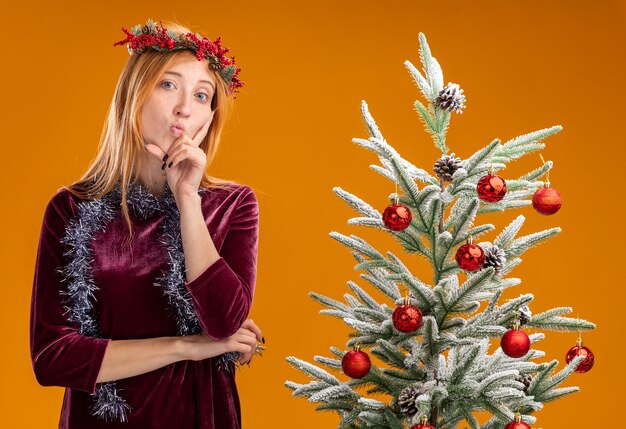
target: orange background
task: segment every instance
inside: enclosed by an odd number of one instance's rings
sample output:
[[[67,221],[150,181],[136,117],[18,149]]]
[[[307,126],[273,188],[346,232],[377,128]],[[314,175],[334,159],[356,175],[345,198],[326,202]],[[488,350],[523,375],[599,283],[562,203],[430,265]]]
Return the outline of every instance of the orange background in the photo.
[[[439,155],[411,107],[414,98],[422,98],[402,63],[407,59],[419,67],[417,33],[423,32],[443,69],[445,82],[459,82],[467,97],[465,113],[453,116],[447,144],[464,159],[497,137],[503,140],[561,123],[565,130],[546,140],[545,158],[555,162],[550,181],[563,194],[563,208],[553,217],[540,216],[529,207],[478,220],[495,224],[496,231],[481,238],[489,241],[520,212],[528,218],[521,232],[525,234],[558,225],[564,232],[526,253],[512,275],[524,281],[505,296],[534,293],[534,313],[558,306],[573,306],[576,315],[598,323],[598,330],[584,335],[586,344],[596,353],[596,365],[590,373],[572,376],[565,384],[580,386],[582,391],[543,408],[534,427],[558,429],[579,426],[620,427],[624,376],[620,308],[625,295],[619,271],[623,263],[624,185],[624,53],[626,9],[623,1],[551,1],[465,2],[371,1],[260,2],[154,1],[146,2],[15,2],[3,10],[2,109],[3,126],[2,180],[5,190],[2,217],[4,275],[0,321],[5,335],[0,359],[2,427],[51,428],[57,425],[63,389],[39,387],[30,368],[28,333],[30,297],[37,243],[45,204],[58,188],[79,178],[93,156],[114,86],[128,54],[124,48],[112,48],[113,42],[124,38],[120,29],[153,19],[176,19],[213,38],[220,34],[238,60],[246,86],[236,101],[236,113],[227,127],[212,173],[253,186],[262,208],[257,290],[251,316],[261,327],[267,340],[266,354],[238,373],[244,428],[336,428],[337,414],[317,412],[304,398],[292,398],[283,381],[306,382],[307,377],[284,362],[288,354],[311,361],[315,354],[328,356],[331,344],[345,349],[348,329],[340,320],[317,314],[321,307],[306,295],[310,290],[340,299],[351,279],[368,288],[353,269],[355,262],[348,250],[327,236],[331,230],[363,236],[380,250],[399,254],[421,280],[431,280],[427,264],[409,259],[390,235],[345,224],[355,213],[330,191],[338,185],[383,210],[394,187],[367,167],[378,158],[350,142],[352,137],[368,137],[358,107],[364,98],[388,141],[412,163],[428,170]],[[577,335],[548,332],[538,347],[561,362]],[[540,165],[536,153],[513,163],[502,175],[514,178]]]

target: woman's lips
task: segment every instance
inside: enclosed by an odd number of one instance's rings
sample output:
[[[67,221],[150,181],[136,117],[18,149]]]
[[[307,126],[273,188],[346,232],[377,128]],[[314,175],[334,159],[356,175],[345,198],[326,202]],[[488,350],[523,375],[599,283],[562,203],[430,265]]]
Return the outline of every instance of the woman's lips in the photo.
[[[172,133],[178,137],[182,135],[184,132],[184,130],[175,126],[171,126],[170,129]]]

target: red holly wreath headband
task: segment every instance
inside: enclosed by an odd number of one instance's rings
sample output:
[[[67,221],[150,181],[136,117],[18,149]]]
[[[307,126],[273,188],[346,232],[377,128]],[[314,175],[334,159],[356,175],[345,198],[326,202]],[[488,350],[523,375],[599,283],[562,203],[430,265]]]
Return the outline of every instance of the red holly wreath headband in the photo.
[[[163,27],[160,21],[158,25],[149,18],[144,26],[137,25],[130,31],[122,27],[122,31],[127,35],[125,39],[114,43],[113,47],[126,44],[130,54],[141,54],[148,47],[163,52],[185,49],[194,50],[199,61],[205,58],[209,60],[211,69],[215,70],[229,87],[231,93],[238,92],[237,90],[243,86],[243,82],[238,77],[241,68],[235,67],[235,57],[230,58],[224,55],[230,50],[221,46],[221,36],[214,41],[211,41],[205,37],[195,33],[178,34]]]

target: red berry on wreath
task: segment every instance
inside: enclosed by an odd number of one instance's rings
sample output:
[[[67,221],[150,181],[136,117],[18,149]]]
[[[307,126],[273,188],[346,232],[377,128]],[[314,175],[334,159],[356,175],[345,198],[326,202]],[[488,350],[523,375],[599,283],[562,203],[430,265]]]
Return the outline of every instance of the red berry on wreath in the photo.
[[[485,254],[482,248],[478,244],[473,244],[471,236],[469,237],[466,244],[463,244],[457,251],[455,257],[457,263],[463,270],[472,272],[478,270],[483,267],[485,260]]]
[[[365,376],[369,373],[371,366],[371,361],[367,353],[360,350],[358,345],[353,350],[346,353],[342,360],[342,368],[344,373],[351,378],[359,379]]]
[[[393,324],[396,330],[405,333],[411,333],[417,331],[422,324],[423,317],[420,309],[414,306],[409,303],[409,298],[407,295],[405,304],[399,306],[393,311],[392,318]]]
[[[535,192],[532,199],[532,205],[537,212],[544,215],[551,215],[557,212],[561,208],[562,200],[560,193],[555,189],[550,186],[549,182],[546,182],[546,184]]]
[[[407,206],[403,204],[399,204],[396,198],[396,203],[389,205],[384,211],[382,217],[383,217],[383,221],[386,227],[394,231],[400,231],[405,229],[409,226],[412,219],[412,214],[410,210]]]
[[[521,417],[520,413],[516,413],[514,421],[513,421],[509,423],[505,426],[505,429],[531,429],[529,425],[521,421]]]
[[[501,340],[500,345],[503,352],[508,356],[514,358],[518,358],[527,354],[531,347],[530,339],[524,331],[519,329],[519,325],[515,322],[513,329],[506,331]]]
[[[422,416],[419,424],[413,426],[412,425],[410,429],[434,429],[436,428],[428,423],[428,419],[426,416]]]
[[[505,181],[499,176],[494,174],[492,169],[490,169],[488,174],[482,177],[477,184],[477,193],[479,198],[484,201],[490,203],[497,202],[503,199],[507,190]]]
[[[580,373],[584,373],[588,371],[593,367],[594,363],[594,355],[592,351],[588,348],[582,345],[582,339],[579,337],[575,346],[570,349],[566,355],[566,362],[569,363],[577,356],[585,356],[584,360],[581,362],[575,370],[575,372]]]

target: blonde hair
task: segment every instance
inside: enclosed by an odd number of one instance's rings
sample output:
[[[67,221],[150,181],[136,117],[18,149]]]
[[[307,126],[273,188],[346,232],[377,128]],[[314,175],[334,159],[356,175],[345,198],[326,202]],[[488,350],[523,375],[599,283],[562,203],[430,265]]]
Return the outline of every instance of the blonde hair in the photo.
[[[99,142],[98,151],[87,170],[78,181],[64,188],[77,197],[86,200],[99,198],[113,190],[115,186],[121,178],[122,200],[122,213],[129,228],[129,238],[132,238],[132,221],[130,220],[126,197],[129,182],[137,180],[141,166],[141,152],[145,151],[141,127],[141,110],[164,72],[175,59],[190,50],[161,52],[148,48],[143,53],[131,55],[125,65],[118,80]],[[216,87],[212,108],[216,109],[212,122],[206,136],[199,146],[207,154],[207,167],[212,163],[218,148],[222,130],[233,106],[233,99],[227,85],[217,73],[209,67],[209,60],[203,59],[209,72],[213,75]],[[199,186],[204,189],[226,188],[236,182],[209,176],[206,170]],[[168,30],[181,34],[191,32],[188,28],[176,23],[167,23]]]

